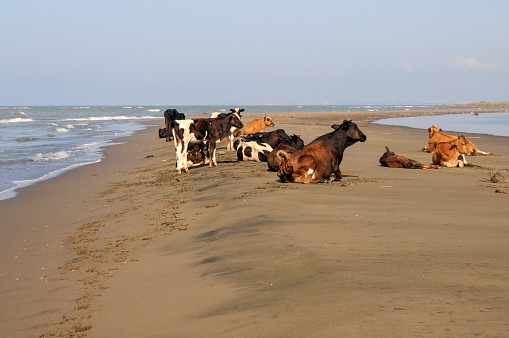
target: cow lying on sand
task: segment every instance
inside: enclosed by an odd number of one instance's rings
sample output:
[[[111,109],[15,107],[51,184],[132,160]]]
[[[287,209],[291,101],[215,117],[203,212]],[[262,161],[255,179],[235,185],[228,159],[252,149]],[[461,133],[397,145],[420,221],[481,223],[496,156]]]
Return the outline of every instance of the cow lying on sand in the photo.
[[[277,173],[278,176],[282,182],[309,183],[318,183],[325,179],[329,179],[333,173],[337,180],[342,180],[342,175],[339,167],[342,161],[344,150],[358,141],[362,142],[366,141],[366,137],[360,130],[355,123],[349,120],[345,120],[339,127],[332,132],[319,137],[309,144],[302,148],[290,154],[283,150],[278,151],[277,156],[282,162]]]
[[[467,163],[464,155],[472,154],[472,150],[467,143],[466,137],[462,135],[451,141],[447,142],[438,143],[432,155],[432,160],[433,164],[438,165],[449,167],[458,167],[471,166],[471,163]]]
[[[273,149],[269,144],[254,140],[247,140],[242,137],[241,136],[240,140],[235,142],[235,148],[237,152],[237,157],[238,161],[251,161],[266,162],[269,154]]]
[[[191,167],[209,163],[208,154],[208,144],[205,142],[190,142],[188,146],[187,159],[187,163],[188,167]]]
[[[437,144],[444,142],[452,141],[458,138],[456,136],[450,135],[440,132],[443,130],[433,125],[428,128],[429,137],[428,146],[420,150],[422,151],[431,152],[431,153],[435,151]],[[466,145],[468,148],[468,154],[474,155],[478,154],[485,155],[492,155],[492,153],[478,150],[476,146],[470,141],[466,138]]]
[[[289,139],[282,142],[275,148],[271,151],[267,158],[268,166],[269,170],[276,172],[280,168],[281,160],[277,156],[278,150],[285,150],[288,154],[292,153],[296,150],[301,149],[304,145],[304,141],[300,137],[300,135],[293,134]]]
[[[242,130],[245,135],[248,135],[256,133],[263,132],[267,127],[271,127],[275,125],[274,124],[272,117],[268,115],[265,115],[263,119],[256,119],[249,122],[246,125]]]
[[[379,160],[379,161],[382,166],[393,168],[397,168],[420,169],[429,169],[427,168],[436,169],[441,169],[441,167],[436,165],[426,165],[421,163],[417,161],[403,156],[397,155],[393,152],[389,150],[389,148],[385,145],[386,151]]]
[[[189,142],[194,139],[200,141],[208,141],[208,159],[210,167],[217,166],[216,155],[216,142],[221,140],[226,137],[232,126],[239,128],[244,127],[237,113],[230,113],[221,117],[213,118],[205,118],[189,120],[176,120],[172,122],[172,130],[176,152],[176,169],[179,175],[184,170],[188,172],[187,154]]]

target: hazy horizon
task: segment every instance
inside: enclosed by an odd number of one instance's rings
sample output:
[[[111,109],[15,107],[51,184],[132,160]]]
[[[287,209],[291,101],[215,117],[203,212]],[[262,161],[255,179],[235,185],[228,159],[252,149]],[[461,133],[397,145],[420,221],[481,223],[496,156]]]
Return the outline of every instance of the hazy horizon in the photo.
[[[0,106],[224,105],[434,105],[479,102],[499,102],[509,100],[509,1],[500,0],[474,1],[351,1],[242,1],[137,1],[37,2],[22,0],[0,2],[4,16],[0,22],[2,53],[0,57]]]

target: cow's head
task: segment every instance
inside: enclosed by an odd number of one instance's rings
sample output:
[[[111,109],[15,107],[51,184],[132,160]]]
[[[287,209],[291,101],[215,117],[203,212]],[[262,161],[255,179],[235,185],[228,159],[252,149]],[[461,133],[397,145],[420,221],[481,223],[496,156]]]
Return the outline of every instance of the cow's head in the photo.
[[[348,138],[347,145],[348,146],[358,141],[363,142],[365,142],[367,138],[360,130],[355,123],[354,123],[350,120],[344,120],[342,124],[335,130],[343,130]]]
[[[301,138],[300,135],[295,135],[295,134],[290,136],[290,139],[285,142],[286,143],[297,150],[302,148],[303,146],[304,148],[304,142]]]
[[[243,124],[240,119],[240,115],[237,113],[230,113],[228,119],[228,124],[231,126],[238,128],[243,128],[244,125]]]
[[[428,127],[429,138],[431,138],[436,132],[440,132],[443,130],[437,127],[439,126],[435,126],[433,125],[430,127]]]
[[[477,152],[478,151],[476,146],[471,142],[467,139],[466,138],[466,137],[462,135],[461,137],[460,135],[460,139],[462,136],[465,142],[466,154],[473,155],[475,155]]]
[[[230,109],[231,114],[232,113],[237,113],[240,118],[241,116],[241,114],[239,114],[245,110],[238,107],[234,107],[236,108]]]
[[[275,125],[271,116],[267,115],[265,115],[263,120],[264,120],[265,125],[268,127],[273,127]]]
[[[475,150],[472,146],[473,144],[469,141],[468,141],[464,135],[460,135],[453,143],[453,147],[455,146],[460,153],[463,154],[474,154]]]
[[[394,156],[395,154],[395,153],[389,150],[390,149],[386,146],[385,145],[386,151],[383,155],[384,159],[385,157]]]

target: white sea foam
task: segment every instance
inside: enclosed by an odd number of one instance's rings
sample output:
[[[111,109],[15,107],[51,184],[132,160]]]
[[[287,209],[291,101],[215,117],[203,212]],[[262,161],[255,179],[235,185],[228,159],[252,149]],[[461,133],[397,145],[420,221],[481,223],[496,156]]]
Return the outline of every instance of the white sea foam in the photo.
[[[63,132],[61,133],[68,132],[69,132],[69,129],[60,127],[56,128],[57,133],[58,132]]]
[[[70,155],[70,153],[66,151],[59,151],[61,152],[49,153],[45,154],[39,153],[35,155],[35,156],[30,159],[33,161],[43,161],[56,160],[68,158]]]
[[[132,116],[95,116],[97,117],[76,118],[74,118],[64,119],[60,121],[101,121],[122,120],[134,120],[153,119],[159,118],[161,117],[149,116],[138,116],[140,117]]]
[[[28,118],[27,118],[12,118],[14,119],[0,120],[0,123],[14,123],[31,122],[35,120]]]
[[[41,181],[55,177],[67,171],[83,166],[100,162],[102,160],[100,159],[93,161],[84,163],[74,164],[65,168],[59,169],[51,172],[40,177],[35,179],[14,181],[12,183],[16,185],[16,186],[5,190],[0,192],[0,200],[11,198],[16,196],[15,190],[34,184]]]
[[[149,110],[145,110],[148,112],[160,112],[160,109],[147,109]]]

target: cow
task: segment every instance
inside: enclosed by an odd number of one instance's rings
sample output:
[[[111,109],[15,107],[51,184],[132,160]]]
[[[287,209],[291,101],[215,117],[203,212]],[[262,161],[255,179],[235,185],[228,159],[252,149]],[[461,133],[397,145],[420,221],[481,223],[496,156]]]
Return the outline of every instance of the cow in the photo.
[[[166,141],[171,141],[172,136],[171,127],[172,121],[179,120],[183,120],[185,119],[185,115],[183,113],[179,113],[176,109],[167,109],[164,113],[165,122],[166,134]]]
[[[172,122],[172,132],[174,139],[174,143],[176,151],[176,169],[178,174],[182,174],[182,170],[189,172],[186,158],[189,142],[194,139],[201,141],[208,141],[208,158],[210,167],[217,166],[216,155],[216,142],[225,138],[233,125],[238,128],[244,127],[237,113],[230,113],[221,117],[213,118],[203,118],[184,120],[176,120]]]
[[[244,134],[244,135],[248,135],[256,133],[263,132],[268,127],[273,127],[274,125],[273,119],[269,115],[265,115],[263,119],[256,119],[249,122],[246,125],[242,130]]]
[[[471,166],[472,164],[466,162],[464,155],[469,154],[473,152],[467,143],[467,140],[464,135],[462,135],[451,141],[438,143],[432,155],[432,160],[433,164],[438,165],[449,167],[458,167]]]
[[[428,128],[429,137],[428,146],[420,150],[422,151],[429,152],[433,153],[438,143],[451,141],[457,139],[457,136],[450,135],[440,132],[443,130],[433,125]],[[467,139],[466,142],[467,146],[469,149],[468,154],[477,155],[475,154],[488,155],[492,155],[492,153],[478,150],[476,146],[472,142]]]
[[[205,142],[190,142],[188,146],[187,157],[187,163],[189,167],[195,166],[203,164],[209,164],[208,153],[208,144]]]
[[[269,144],[273,148],[277,147],[279,144],[285,140],[290,140],[290,136],[282,129],[278,129],[270,132],[262,132],[244,136],[242,137],[247,141],[257,141]],[[238,139],[234,144],[234,145],[238,143]],[[237,147],[235,145],[235,150]]]
[[[279,150],[283,150],[287,152],[287,153],[291,153],[295,151],[304,147],[304,142],[299,135],[293,134],[289,140],[284,140],[276,147],[272,150],[267,159],[268,165],[268,169],[271,171],[277,172],[282,161],[277,157],[277,153]]]
[[[386,151],[379,160],[379,161],[382,166],[393,168],[397,168],[420,169],[441,169],[441,167],[436,165],[426,165],[421,163],[417,161],[403,156],[397,155],[393,152],[389,150],[390,149],[385,145]]]
[[[167,129],[165,128],[159,128],[158,133],[159,138],[166,138],[167,134]]]
[[[290,153],[283,150],[278,151],[277,156],[282,162],[276,174],[282,182],[309,183],[317,183],[323,180],[328,180],[333,173],[338,181],[342,179],[340,167],[345,149],[359,141],[364,143],[367,138],[352,120],[344,120],[342,124],[335,130],[319,137],[309,144],[300,149]]]
[[[234,150],[234,139],[235,137],[239,137],[241,134],[241,129],[240,129],[236,127],[232,126],[228,134],[227,139],[227,151],[232,150]],[[236,113],[237,114],[239,118],[241,118],[241,114],[239,114],[245,110],[238,107],[234,107],[236,108],[230,109],[231,114],[232,113]],[[217,118],[217,117],[226,115],[226,113],[217,113],[217,112],[211,114],[210,118]]]
[[[236,147],[237,155],[237,159],[240,161],[250,161],[267,162],[267,158],[270,153],[273,149],[269,144],[254,140],[254,141],[245,140],[242,136],[239,141],[235,143]]]

